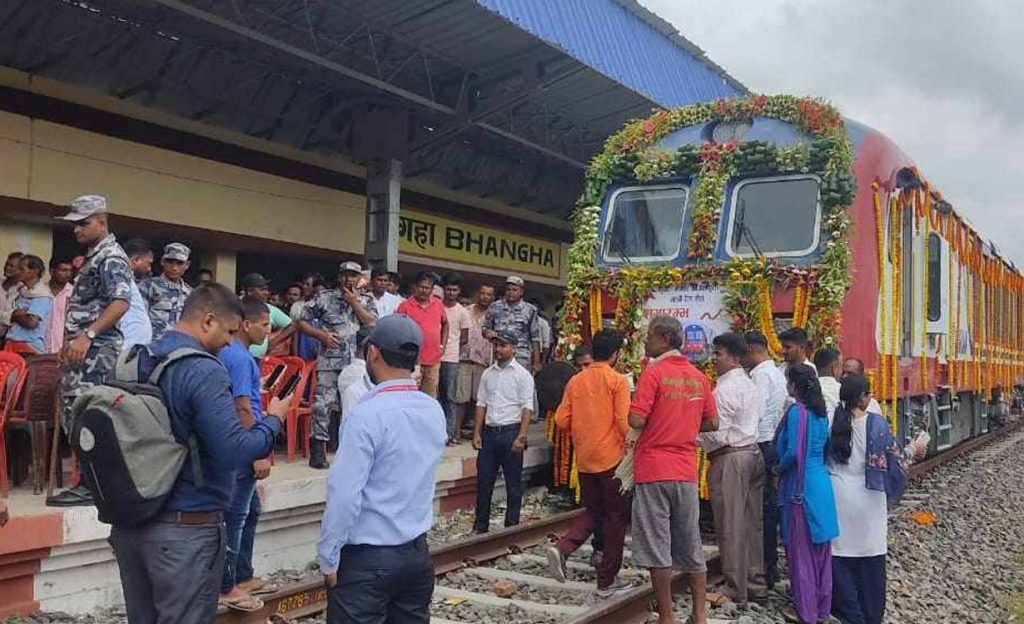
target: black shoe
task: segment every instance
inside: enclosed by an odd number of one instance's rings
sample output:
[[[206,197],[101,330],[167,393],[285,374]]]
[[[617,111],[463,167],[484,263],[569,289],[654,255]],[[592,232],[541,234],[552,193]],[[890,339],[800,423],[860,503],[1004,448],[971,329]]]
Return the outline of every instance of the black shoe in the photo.
[[[79,484],[58,494],[47,498],[46,501],[46,506],[63,507],[86,506],[93,506],[93,497],[91,491],[82,483]]]
[[[325,469],[329,468],[329,463],[326,456],[326,442],[318,440],[311,441],[309,463],[309,467],[316,469]]]

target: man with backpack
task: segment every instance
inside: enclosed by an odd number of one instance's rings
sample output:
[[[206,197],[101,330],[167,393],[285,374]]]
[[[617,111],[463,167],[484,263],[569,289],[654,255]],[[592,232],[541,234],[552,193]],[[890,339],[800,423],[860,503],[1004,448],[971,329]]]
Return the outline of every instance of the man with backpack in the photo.
[[[116,427],[131,427],[132,415],[124,415],[110,427],[103,427],[103,412],[84,400],[76,406],[76,445],[89,472],[86,478],[97,497],[100,519],[113,524],[110,541],[119,565],[128,618],[131,623],[182,622],[214,622],[224,561],[224,514],[238,472],[252,469],[253,461],[269,455],[288,405],[274,398],[268,408],[268,415],[247,430],[240,424],[228,374],[214,354],[229,344],[241,325],[241,303],[229,288],[213,282],[196,288],[186,300],[179,322],[156,342],[121,356],[115,380],[85,396],[94,402],[102,391],[121,391],[106,403],[108,413],[137,399],[142,394],[124,381],[147,380],[159,386],[174,440],[188,450],[172,483],[160,497],[147,499],[122,485],[126,482],[138,484],[154,472],[152,462],[146,468],[137,465],[146,459],[119,445]],[[137,496],[137,509],[102,494],[116,484],[124,497]],[[120,461],[103,460],[121,449]],[[118,466],[125,466],[130,475],[120,474]],[[127,374],[132,366],[138,366],[134,374]]]

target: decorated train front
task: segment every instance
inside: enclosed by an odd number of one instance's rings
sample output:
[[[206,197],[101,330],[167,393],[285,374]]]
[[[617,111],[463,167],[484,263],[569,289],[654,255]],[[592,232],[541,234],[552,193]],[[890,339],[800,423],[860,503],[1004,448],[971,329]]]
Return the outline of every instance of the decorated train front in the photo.
[[[574,217],[575,240],[570,252],[570,275],[563,315],[562,353],[567,353],[602,326],[614,326],[627,334],[626,366],[640,369],[645,319],[659,313],[678,317],[685,329],[684,350],[698,362],[707,358],[713,336],[725,331],[762,331],[778,354],[777,332],[790,325],[807,329],[816,347],[831,346],[866,362],[868,375],[894,429],[902,435],[927,429],[940,449],[987,430],[999,398],[1006,399],[1021,376],[1021,274],[982,239],[920,175],[900,149],[882,134],[845,119],[825,102],[788,96],[753,96],[657,112],[648,119],[632,122],[610,138],[588,169],[585,188]]]

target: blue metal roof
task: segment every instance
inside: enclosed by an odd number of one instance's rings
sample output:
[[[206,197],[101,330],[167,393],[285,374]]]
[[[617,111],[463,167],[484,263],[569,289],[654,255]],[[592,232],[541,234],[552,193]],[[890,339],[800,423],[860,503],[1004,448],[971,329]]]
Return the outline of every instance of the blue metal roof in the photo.
[[[745,90],[742,85],[704,57],[698,48],[687,41],[665,22],[632,0],[476,0],[479,4],[599,72],[641,94],[660,106],[673,107],[742,94]]]

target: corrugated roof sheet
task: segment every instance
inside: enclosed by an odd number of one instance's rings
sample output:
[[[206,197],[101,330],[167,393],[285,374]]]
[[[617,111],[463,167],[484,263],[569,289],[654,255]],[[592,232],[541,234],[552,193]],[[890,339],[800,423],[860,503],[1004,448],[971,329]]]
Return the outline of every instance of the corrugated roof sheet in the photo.
[[[481,5],[594,69],[643,95],[661,106],[672,107],[742,94],[746,89],[723,70],[706,59],[701,51],[665,22],[632,0],[475,0]]]

